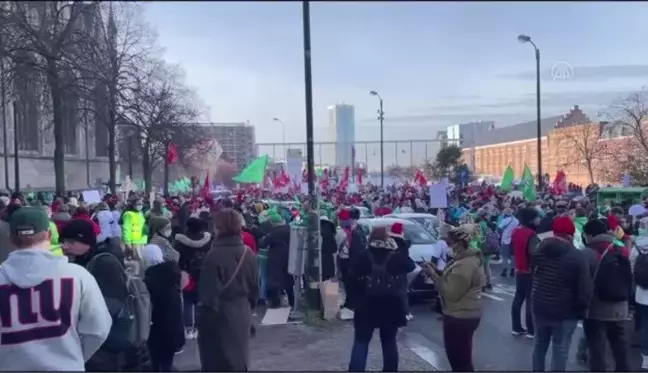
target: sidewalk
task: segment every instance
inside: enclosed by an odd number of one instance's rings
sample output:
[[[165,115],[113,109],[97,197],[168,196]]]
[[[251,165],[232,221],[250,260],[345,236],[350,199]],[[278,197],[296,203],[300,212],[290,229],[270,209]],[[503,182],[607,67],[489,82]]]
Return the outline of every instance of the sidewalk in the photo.
[[[329,326],[321,327],[312,327],[301,324],[291,325],[257,326],[257,336],[251,340],[251,354],[249,371],[347,371],[353,339],[353,326],[349,323],[336,323]],[[399,371],[427,371],[436,370],[433,366],[423,360],[407,347],[403,341],[406,337],[400,332],[399,337]],[[200,370],[199,357],[196,340],[187,341],[183,354],[176,355],[175,364],[179,371],[195,371]],[[382,355],[377,331],[371,343],[367,366],[367,370],[374,371],[382,371]]]

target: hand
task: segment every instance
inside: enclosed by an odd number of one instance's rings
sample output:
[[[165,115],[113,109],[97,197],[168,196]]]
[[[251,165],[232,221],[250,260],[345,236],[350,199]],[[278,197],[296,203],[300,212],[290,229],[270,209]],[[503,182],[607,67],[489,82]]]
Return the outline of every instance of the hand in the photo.
[[[424,262],[422,263],[421,264],[422,272],[434,280],[440,277],[436,270],[432,263]]]

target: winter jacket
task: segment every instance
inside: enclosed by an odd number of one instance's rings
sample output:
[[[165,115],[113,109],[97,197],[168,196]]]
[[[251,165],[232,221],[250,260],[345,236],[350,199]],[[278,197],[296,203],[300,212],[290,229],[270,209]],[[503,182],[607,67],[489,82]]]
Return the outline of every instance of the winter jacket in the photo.
[[[170,242],[168,238],[164,237],[158,233],[155,233],[151,238],[149,244],[156,245],[161,249],[163,255],[164,261],[172,261],[178,263],[180,258],[180,254],[173,247]]]
[[[261,247],[268,247],[267,272],[267,286],[271,288],[280,288],[284,286],[286,277],[288,274],[288,263],[290,239],[290,225],[283,224],[275,226],[271,229],[270,233],[263,238],[259,245]]]
[[[113,218],[111,225],[112,233],[112,237],[117,237],[121,238],[122,234],[122,232],[121,227],[119,223],[121,215],[119,211],[118,210],[114,210],[112,211],[111,211]]]
[[[366,296],[366,278],[372,273],[372,259],[377,263],[383,263],[386,259],[389,252],[393,252],[386,266],[387,271],[397,279],[415,270],[415,263],[400,251],[379,246],[374,241],[367,249],[362,251],[350,267],[349,274],[353,280],[355,293],[357,297],[355,306],[354,323],[355,328],[401,327],[407,325],[406,312],[401,297],[386,297],[382,298]]]
[[[127,210],[122,217],[122,239],[124,243],[130,245],[134,244],[139,245],[145,244],[147,240],[144,234],[145,218],[142,212],[134,210]]]
[[[587,314],[588,319],[604,321],[620,321],[627,320],[629,316],[628,301],[616,302],[607,302],[599,299],[596,293],[596,288],[594,288]],[[583,250],[590,270],[590,275],[593,279],[601,257],[605,250],[615,243],[615,236],[607,234],[602,234],[587,240],[587,249]],[[616,249],[621,251],[623,255],[629,258],[629,251],[624,247],[617,247]]]
[[[59,236],[58,229],[55,223],[51,221],[50,221],[49,225],[50,239],[51,248],[50,250],[54,255],[59,256],[63,256],[63,252],[61,247],[59,243]]]
[[[114,216],[112,212],[107,210],[101,210],[96,213],[93,220],[96,222],[99,227],[100,233],[97,239],[99,243],[107,238],[113,237],[114,235],[113,229],[114,221]]]
[[[530,262],[532,250],[539,244],[540,241],[534,230],[524,226],[520,226],[515,228],[512,234],[511,240],[511,244],[513,247],[515,270],[520,273],[531,273],[531,264]]]
[[[466,249],[455,257],[445,268],[442,275],[435,285],[439,293],[440,298],[444,315],[446,315],[457,318],[481,318],[483,309],[481,293],[483,287],[485,283],[484,273],[482,267],[483,260],[481,255],[481,251],[473,249]]]
[[[337,251],[337,246],[335,238],[336,228],[334,224],[328,220],[321,219],[320,222],[321,247],[322,269],[322,281],[330,279],[335,276],[335,260],[334,256]]]
[[[365,252],[367,248],[368,244],[367,236],[365,234],[361,226],[356,224],[351,230],[351,236],[349,240],[350,243],[349,248],[349,258],[352,263],[359,256]]]
[[[149,348],[159,350],[166,350],[167,353],[174,353],[180,350],[184,346],[185,340],[183,320],[183,308],[180,285],[181,279],[181,272],[178,266],[175,262],[164,262],[153,266],[146,269],[144,279],[150,294],[152,311],[151,318],[152,323],[148,342]]]
[[[544,240],[539,245],[532,253],[533,272],[532,281],[532,306],[533,314],[546,319],[556,321],[582,319],[585,315],[592,293],[593,285],[585,255],[574,247],[571,240],[560,237],[552,237]]]
[[[178,262],[180,269],[188,273],[191,277],[193,285],[185,289],[183,294],[187,300],[193,303],[197,303],[197,290],[196,285],[199,281],[203,262],[205,257],[210,249],[212,241],[212,235],[207,232],[197,232],[199,233],[176,234],[173,245],[174,249],[178,252],[180,256]]]

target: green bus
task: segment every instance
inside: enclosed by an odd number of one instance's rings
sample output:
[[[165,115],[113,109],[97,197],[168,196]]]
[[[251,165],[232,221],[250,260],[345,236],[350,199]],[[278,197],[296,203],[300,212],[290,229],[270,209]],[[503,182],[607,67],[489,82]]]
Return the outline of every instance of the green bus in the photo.
[[[609,187],[607,188],[600,188],[597,193],[597,203],[599,206],[607,203],[613,202],[623,204],[633,204],[640,203],[648,197],[648,187],[630,187],[626,188],[618,187]]]

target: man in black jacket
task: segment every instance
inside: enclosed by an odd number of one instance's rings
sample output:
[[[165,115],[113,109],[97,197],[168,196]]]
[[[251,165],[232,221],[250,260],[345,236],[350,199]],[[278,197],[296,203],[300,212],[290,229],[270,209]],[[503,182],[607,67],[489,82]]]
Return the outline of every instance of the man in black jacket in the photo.
[[[125,306],[129,294],[126,282],[123,252],[118,244],[112,244],[110,238],[98,244],[97,239],[91,222],[84,220],[71,220],[62,230],[59,237],[64,253],[72,258],[76,264],[86,267],[92,258],[97,257],[93,262],[90,272],[95,278],[104,297],[109,312],[113,320],[113,326],[107,340],[86,364],[86,371],[121,371],[125,369],[129,362],[125,361],[133,355],[133,351],[121,351],[110,347],[113,343],[117,334],[114,322]]]
[[[532,254],[532,293],[531,305],[534,319],[535,337],[533,356],[533,371],[545,371],[545,358],[551,341],[552,347],[551,371],[565,371],[569,354],[570,344],[579,319],[584,318],[592,292],[593,284],[584,254],[573,246],[573,237],[575,233],[575,227],[571,219],[565,216],[559,216],[554,219],[552,229],[554,237],[548,238],[542,241]]]

